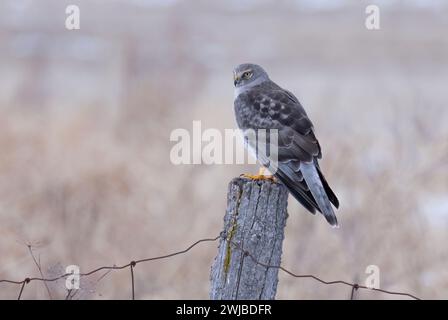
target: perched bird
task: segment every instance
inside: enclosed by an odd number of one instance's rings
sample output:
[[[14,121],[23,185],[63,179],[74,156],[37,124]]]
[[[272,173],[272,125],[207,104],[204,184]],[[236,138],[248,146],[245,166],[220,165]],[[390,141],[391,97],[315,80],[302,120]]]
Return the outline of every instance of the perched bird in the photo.
[[[327,221],[334,227],[339,226],[332,205],[339,208],[339,201],[327,182],[319,167],[318,160],[322,157],[320,145],[315,135],[313,125],[299,101],[292,93],[282,88],[272,81],[264,69],[257,64],[241,64],[234,69],[234,106],[236,119],[238,126],[241,130],[245,139],[245,144],[255,155],[258,161],[274,175],[304,207],[314,214],[316,210],[322,213]],[[277,134],[277,141],[267,139],[266,145],[276,144],[275,160],[266,152],[261,152],[249,136],[248,132],[259,132],[269,130],[275,130]],[[266,177],[260,172],[257,176],[244,175],[253,179],[265,179]]]

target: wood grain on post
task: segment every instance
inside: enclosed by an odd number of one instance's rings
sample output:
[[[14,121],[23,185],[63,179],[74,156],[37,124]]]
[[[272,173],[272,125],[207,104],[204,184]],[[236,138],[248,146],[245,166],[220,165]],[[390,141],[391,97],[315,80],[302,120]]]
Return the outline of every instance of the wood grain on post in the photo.
[[[278,269],[266,267],[255,262],[254,258],[263,265],[279,266],[281,261],[282,245],[287,216],[287,204],[288,192],[284,186],[269,180],[257,181],[241,178],[236,178],[231,181],[229,185],[226,213],[224,219],[224,236],[220,241],[218,252],[211,269],[211,283],[210,298],[217,300],[225,299],[232,300],[238,299],[265,300],[274,299],[276,294],[278,281]]]

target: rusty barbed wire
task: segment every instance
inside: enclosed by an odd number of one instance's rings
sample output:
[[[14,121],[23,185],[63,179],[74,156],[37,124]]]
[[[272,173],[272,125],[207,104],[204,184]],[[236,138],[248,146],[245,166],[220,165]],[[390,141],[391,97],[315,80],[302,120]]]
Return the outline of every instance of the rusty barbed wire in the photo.
[[[102,270],[121,270],[129,267],[131,271],[132,299],[136,298],[135,297],[135,291],[134,274],[133,269],[137,264],[151,261],[164,259],[183,254],[189,251],[196,246],[201,243],[206,242],[213,242],[217,240],[221,237],[221,234],[214,238],[207,238],[201,239],[195,242],[188,247],[186,249],[169,254],[155,257],[148,258],[132,261],[122,266],[105,266],[99,267],[89,272],[85,273],[80,273],[79,276],[82,277],[88,276],[98,272]],[[18,297],[17,299],[20,300],[24,290],[25,285],[33,281],[52,282],[65,278],[74,274],[70,273],[66,273],[57,277],[51,278],[28,277],[21,281],[17,281],[6,279],[0,279],[0,283],[8,283],[12,284],[21,285]],[[69,293],[67,299],[70,295]]]
[[[270,268],[278,269],[295,278],[310,278],[315,280],[323,284],[328,285],[340,284],[348,286],[352,288],[351,299],[353,299],[354,291],[359,289],[363,289],[376,291],[392,295],[396,295],[407,296],[416,300],[421,300],[421,299],[412,294],[403,292],[397,292],[375,288],[371,288],[354,283],[347,282],[342,280],[326,281],[316,276],[309,274],[301,275],[303,274],[296,274],[280,265],[271,265],[263,263],[257,260],[254,255],[247,251],[242,246],[232,241],[229,242],[238,250],[241,250],[245,256],[250,257],[254,263],[269,269]]]
[[[403,292],[398,292],[363,286],[356,283],[352,283],[342,280],[326,281],[312,274],[297,274],[287,269],[280,265],[272,265],[260,262],[256,259],[254,255],[247,251],[240,245],[233,241],[229,241],[237,250],[241,250],[243,257],[248,257],[256,264],[269,269],[270,268],[278,269],[292,277],[297,278],[308,278],[313,279],[323,284],[328,285],[340,284],[351,287],[351,292],[350,299],[353,299],[355,291],[362,289],[376,291],[391,295],[407,296],[416,300],[420,300],[421,299],[412,294]],[[79,277],[84,277],[89,276],[103,270],[111,271],[116,270],[130,269],[131,277],[131,299],[135,300],[135,284],[134,269],[137,264],[170,258],[174,256],[185,254],[198,245],[207,242],[215,242],[219,239],[223,239],[224,241],[228,241],[223,231],[219,235],[213,238],[205,238],[198,240],[183,250],[160,256],[153,257],[136,260],[133,260],[126,264],[121,266],[102,266],[85,273],[79,273]],[[66,273],[54,278],[34,277],[26,277],[24,280],[18,281],[6,279],[0,279],[0,283],[7,283],[20,286],[19,293],[17,299],[20,300],[23,294],[26,285],[31,282],[36,281],[41,281],[46,285],[47,282],[53,282],[67,277],[73,275],[72,273]],[[70,299],[72,290],[68,290],[66,299]]]

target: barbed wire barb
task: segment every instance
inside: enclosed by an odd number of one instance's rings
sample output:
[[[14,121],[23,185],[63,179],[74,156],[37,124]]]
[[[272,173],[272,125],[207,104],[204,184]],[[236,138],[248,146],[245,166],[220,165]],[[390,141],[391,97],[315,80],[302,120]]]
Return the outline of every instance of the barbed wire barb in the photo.
[[[352,287],[351,291],[350,300],[354,300],[355,291],[357,291],[359,287],[359,285],[355,283]]]
[[[132,261],[130,265],[131,276],[132,290],[132,300],[135,300],[135,291],[134,274],[134,267],[136,266],[136,262],[134,261]]]

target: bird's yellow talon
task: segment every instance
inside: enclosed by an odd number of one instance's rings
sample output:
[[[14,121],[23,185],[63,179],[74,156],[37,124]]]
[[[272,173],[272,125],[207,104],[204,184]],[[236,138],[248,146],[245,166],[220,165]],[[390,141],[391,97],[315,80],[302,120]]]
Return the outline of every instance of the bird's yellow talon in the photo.
[[[261,167],[257,175],[243,174],[239,176],[242,177],[253,180],[258,181],[269,180],[275,183],[277,182],[276,178],[272,175],[264,175],[265,168],[263,167]]]

